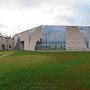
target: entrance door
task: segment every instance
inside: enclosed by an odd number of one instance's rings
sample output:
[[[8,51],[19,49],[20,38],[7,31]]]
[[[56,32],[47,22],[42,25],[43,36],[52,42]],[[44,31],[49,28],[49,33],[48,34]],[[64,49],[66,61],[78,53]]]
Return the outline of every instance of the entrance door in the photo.
[[[21,45],[20,49],[23,50],[24,50],[24,41],[21,41],[21,42],[20,46]]]
[[[5,50],[5,45],[2,45],[2,50]]]

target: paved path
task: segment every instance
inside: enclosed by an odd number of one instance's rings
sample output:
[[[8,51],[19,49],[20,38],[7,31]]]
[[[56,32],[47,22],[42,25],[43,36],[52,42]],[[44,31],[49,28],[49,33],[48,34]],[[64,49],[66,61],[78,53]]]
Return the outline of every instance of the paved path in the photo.
[[[1,54],[0,58],[6,56],[8,56],[16,52],[16,51],[13,52],[8,54],[2,55]]]

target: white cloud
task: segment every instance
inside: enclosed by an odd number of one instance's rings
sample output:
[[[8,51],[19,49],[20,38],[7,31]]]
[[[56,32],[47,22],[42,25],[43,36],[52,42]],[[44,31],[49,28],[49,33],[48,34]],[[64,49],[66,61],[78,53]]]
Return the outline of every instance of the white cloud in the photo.
[[[77,22],[76,20],[73,20],[77,17],[78,13],[78,8],[76,8],[76,5],[79,4],[83,4],[89,1],[87,0],[0,0],[0,24],[6,26],[7,26],[7,28],[3,28],[3,30],[1,27],[3,26],[0,26],[0,30],[3,34],[8,34],[8,35],[17,33],[22,31],[36,26],[43,25],[59,24],[63,25],[68,24],[66,25],[71,24],[70,20],[73,21],[73,24]],[[86,16],[85,14],[84,18]],[[88,16],[87,17],[88,19]],[[20,28],[17,28],[18,27]]]

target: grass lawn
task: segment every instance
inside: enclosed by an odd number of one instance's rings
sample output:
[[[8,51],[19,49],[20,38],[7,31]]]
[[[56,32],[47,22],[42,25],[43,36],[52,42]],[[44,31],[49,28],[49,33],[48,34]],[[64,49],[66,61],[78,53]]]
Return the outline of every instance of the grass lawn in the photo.
[[[17,51],[17,52],[9,56],[4,57],[0,58],[0,90],[90,90],[90,52],[55,52],[39,52],[21,51]]]
[[[8,54],[13,52],[13,50],[8,50],[10,51],[0,51],[0,56],[3,55]]]

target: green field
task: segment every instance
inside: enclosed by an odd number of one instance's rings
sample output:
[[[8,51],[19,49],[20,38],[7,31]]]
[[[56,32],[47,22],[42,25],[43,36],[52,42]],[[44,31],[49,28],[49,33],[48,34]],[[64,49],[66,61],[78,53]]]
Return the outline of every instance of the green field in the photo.
[[[13,52],[15,51],[10,50],[12,51],[0,51],[0,56],[3,55],[5,55]]]
[[[7,56],[0,58],[0,90],[90,90],[90,52],[38,52],[22,51],[18,51],[13,54],[9,56]]]

